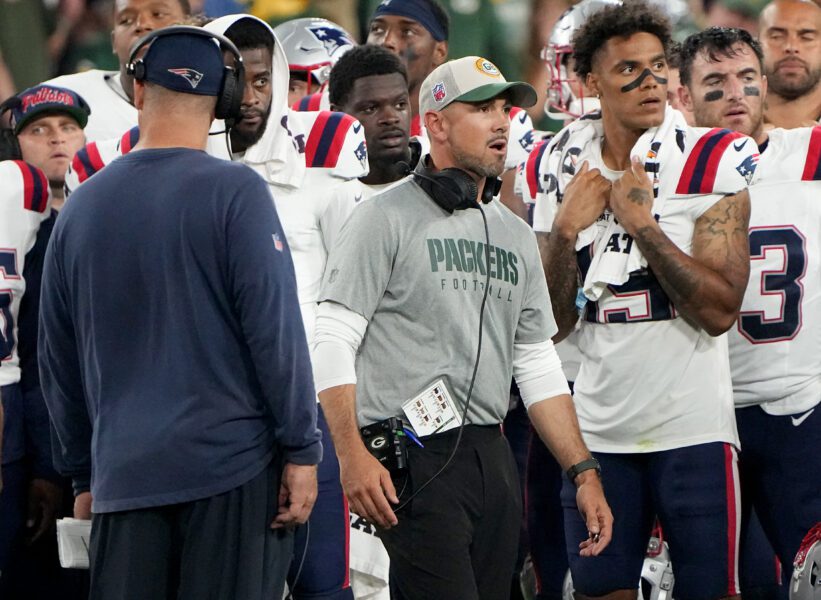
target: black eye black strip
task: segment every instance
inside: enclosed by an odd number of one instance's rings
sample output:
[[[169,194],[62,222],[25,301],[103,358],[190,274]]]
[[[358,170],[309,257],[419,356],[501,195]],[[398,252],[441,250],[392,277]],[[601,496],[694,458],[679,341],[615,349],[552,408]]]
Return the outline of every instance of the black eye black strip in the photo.
[[[632,82],[622,87],[620,91],[623,93],[629,92],[639,87],[645,79],[649,76],[653,77],[658,84],[667,84],[668,80],[653,74],[649,68],[645,68],[645,70]]]

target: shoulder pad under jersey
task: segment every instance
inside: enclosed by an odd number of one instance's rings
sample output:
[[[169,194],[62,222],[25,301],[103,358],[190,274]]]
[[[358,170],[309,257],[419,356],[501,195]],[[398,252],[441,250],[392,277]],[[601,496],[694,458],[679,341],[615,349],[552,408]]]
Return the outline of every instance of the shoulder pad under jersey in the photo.
[[[754,140],[740,133],[725,129],[688,128],[685,134],[685,162],[676,189],[676,194],[734,194],[744,189],[751,183],[759,158],[758,147]]]
[[[808,144],[803,166],[801,179],[805,181],[812,180],[821,180],[821,126],[815,126],[810,130]],[[795,134],[801,130],[795,129],[790,132]]]
[[[292,105],[292,110],[303,112],[314,112],[322,110],[322,97],[323,95],[320,91],[303,97]]]
[[[0,161],[0,200],[7,206],[17,205],[27,210],[43,214],[49,208],[49,185],[46,176],[42,170],[23,161],[17,160]]]
[[[509,169],[514,168],[526,160],[536,141],[532,120],[526,111],[517,107],[513,107],[509,114],[510,124],[507,153],[505,164],[505,169]]]
[[[346,179],[352,179],[365,176],[368,172],[368,164],[364,128],[358,120],[351,116],[341,112],[321,111],[317,112],[296,113],[303,120],[304,130],[310,131],[305,143],[305,158],[307,167],[331,169],[334,176]]]
[[[544,191],[542,173],[544,160],[547,148],[549,144],[549,140],[541,140],[534,145],[525,162],[521,174],[523,180],[522,191],[522,199],[527,203],[535,203],[538,194]]]
[[[97,141],[88,143],[75,154],[66,174],[66,191],[69,196],[77,187],[99,171],[117,157],[129,153],[139,139],[139,127],[135,126],[118,138]]]

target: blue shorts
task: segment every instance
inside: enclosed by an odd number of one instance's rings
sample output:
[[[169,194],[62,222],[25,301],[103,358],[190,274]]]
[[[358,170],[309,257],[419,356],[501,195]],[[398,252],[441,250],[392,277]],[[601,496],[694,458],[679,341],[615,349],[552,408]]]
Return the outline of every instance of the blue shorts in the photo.
[[[561,491],[565,477],[561,467],[534,430],[530,442],[527,466],[527,481],[525,499],[525,511],[527,520],[531,557],[536,577],[536,599],[560,597],[568,566],[565,538],[563,510],[561,500]]]
[[[821,415],[821,404],[812,410],[796,415],[774,416],[767,414],[758,406],[736,409],[736,416],[742,451],[739,460],[744,508],[754,507],[765,533],[781,562],[784,580],[788,582],[792,572],[792,562],[803,538],[811,527],[821,519]]]
[[[601,462],[604,490],[614,516],[613,540],[600,556],[580,558],[578,544],[589,536],[576,505],[575,486],[566,481],[562,491],[568,554],[576,591],[588,596],[599,596],[621,589],[635,590],[639,584],[644,556],[654,520],[658,516],[666,540],[669,544],[675,579],[674,597],[678,600],[709,600],[739,594],[738,575],[738,538],[740,510],[736,451],[731,445],[717,442],[653,453],[631,454],[592,453]]]
[[[295,532],[293,557],[288,575],[288,583],[294,600],[353,600],[349,572],[350,530],[348,504],[341,487],[339,466],[329,430],[320,406],[317,406],[317,427],[322,432],[323,458],[318,467],[318,495],[307,525],[300,526]]]

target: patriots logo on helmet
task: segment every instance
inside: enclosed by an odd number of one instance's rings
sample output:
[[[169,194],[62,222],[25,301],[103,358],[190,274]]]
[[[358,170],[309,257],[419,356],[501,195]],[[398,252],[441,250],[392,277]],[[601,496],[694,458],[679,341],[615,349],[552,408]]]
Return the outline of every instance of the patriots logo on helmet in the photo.
[[[205,75],[193,69],[187,68],[172,68],[167,70],[169,72],[182,77],[191,85],[192,89],[196,89],[196,88]]]
[[[747,157],[741,164],[736,167],[737,172],[743,177],[748,185],[751,184],[757,165],[759,158],[759,154],[756,153]]]
[[[440,82],[435,85],[432,90],[433,97],[435,102],[441,102],[446,97],[446,93],[444,83]]]
[[[332,55],[341,48],[347,46],[353,46],[353,41],[340,29],[325,27],[309,27],[308,29],[317,40],[322,43],[329,55]]]
[[[528,150],[532,148],[535,140],[534,137],[533,130],[528,130],[519,140],[520,144],[524,150]]]
[[[366,165],[367,155],[365,140],[364,142],[363,140],[355,150],[354,153],[357,159],[359,160],[363,167]]]

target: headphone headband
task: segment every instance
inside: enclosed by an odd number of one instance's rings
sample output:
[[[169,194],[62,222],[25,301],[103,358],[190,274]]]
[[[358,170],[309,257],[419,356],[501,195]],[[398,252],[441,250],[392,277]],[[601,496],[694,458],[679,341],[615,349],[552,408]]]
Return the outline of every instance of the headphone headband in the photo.
[[[231,53],[234,58],[234,67],[223,66],[222,76],[215,113],[216,118],[226,120],[227,127],[231,127],[234,121],[240,116],[244,84],[244,67],[242,55],[234,43],[225,36],[202,28],[182,25],[184,26],[171,26],[153,31],[135,42],[131,50],[126,68],[128,74],[132,75],[136,81],[144,81],[148,76],[144,57],[138,57],[140,51],[161,37],[184,34],[202,37],[217,41],[221,51]]]
[[[187,34],[214,39],[219,43],[221,48],[228,51],[234,56],[236,63],[242,64],[243,60],[240,51],[233,42],[223,35],[199,27],[184,25],[176,25],[154,30],[136,41],[130,52],[127,67],[128,71],[133,74],[133,66],[137,59],[137,55],[141,49],[148,45],[158,38],[170,35],[181,34]]]

